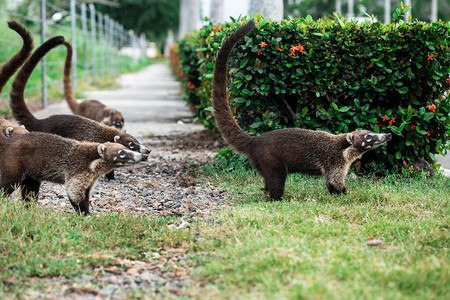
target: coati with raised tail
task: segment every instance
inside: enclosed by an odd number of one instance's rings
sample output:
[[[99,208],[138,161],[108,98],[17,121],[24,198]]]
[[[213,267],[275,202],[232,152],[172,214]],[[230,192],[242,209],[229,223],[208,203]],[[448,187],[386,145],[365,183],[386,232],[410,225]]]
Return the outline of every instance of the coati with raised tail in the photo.
[[[271,200],[277,200],[281,198],[284,192],[286,176],[290,173],[300,173],[323,176],[330,193],[346,193],[345,177],[352,162],[364,153],[379,146],[392,138],[392,134],[378,134],[365,130],[360,130],[344,134],[335,135],[322,131],[316,131],[297,128],[290,128],[270,131],[259,136],[250,136],[241,129],[233,117],[227,99],[227,64],[229,56],[235,44],[256,27],[254,21],[250,21],[226,38],[221,47],[216,58],[213,76],[212,94],[214,113],[216,124],[223,138],[234,148],[239,152],[246,154],[265,181],[265,189],[269,192]]]
[[[8,23],[8,27],[17,32],[21,36],[23,40],[23,44],[21,49],[7,62],[1,66],[0,71],[0,93],[8,81],[11,77],[23,64],[29,57],[33,49],[33,40],[31,35],[29,31],[23,26],[17,22],[13,20],[6,22]]]
[[[11,20],[12,21],[8,21],[8,27],[17,32],[21,36],[23,40],[23,44],[20,50],[7,62],[1,66],[0,71],[0,93],[1,93],[6,84],[11,77],[22,65],[29,57],[33,49],[33,40],[31,35],[29,31],[22,25],[15,21]],[[0,117],[0,133],[7,137],[11,137],[28,132],[23,126],[19,126],[15,125]]]
[[[77,212],[89,215],[89,203],[90,191],[99,177],[115,168],[129,166],[148,159],[148,155],[132,151],[118,143],[103,143],[81,142],[51,134],[39,132],[31,132],[8,139],[0,135],[0,182],[0,191],[10,195],[18,185],[21,189],[22,199],[29,201],[38,197],[41,181],[48,181],[65,185],[66,192],[70,202]]]
[[[147,148],[139,143],[135,137],[116,128],[105,125],[93,120],[84,117],[72,115],[54,115],[44,119],[36,119],[29,110],[24,99],[24,90],[28,80],[35,67],[40,60],[48,51],[64,42],[64,38],[59,36],[48,40],[38,47],[29,59],[20,70],[13,81],[10,93],[10,104],[13,115],[18,122],[31,132],[34,131],[52,133],[64,137],[74,139],[80,141],[87,141],[100,143],[111,142],[120,143],[131,150],[146,154],[150,152]],[[47,144],[46,140],[41,143]]]
[[[106,106],[97,100],[83,100],[80,104],[76,99],[72,90],[71,75],[72,54],[73,52],[71,44],[67,40],[63,43],[67,49],[67,53],[65,61],[63,84],[64,82],[64,95],[69,107],[73,114],[83,116],[101,123],[118,129],[122,129],[124,125],[124,119],[122,113],[116,109]]]

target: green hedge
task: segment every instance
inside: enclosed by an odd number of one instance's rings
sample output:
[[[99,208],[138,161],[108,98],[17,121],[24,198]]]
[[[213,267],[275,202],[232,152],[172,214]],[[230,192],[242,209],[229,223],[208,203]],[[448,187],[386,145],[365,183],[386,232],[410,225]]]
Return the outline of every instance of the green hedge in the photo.
[[[388,24],[347,22],[344,18],[314,20],[307,18],[271,22],[267,19],[257,18],[257,28],[236,46],[229,60],[229,92],[230,104],[241,127],[250,134],[256,135],[275,129],[287,127],[299,127],[324,130],[334,133],[341,133],[359,129],[368,129],[377,132],[392,132],[395,138],[386,146],[370,152],[365,162],[390,169],[422,157],[433,163],[436,153],[445,153],[450,133],[450,99],[448,95],[450,84],[450,43],[448,22],[427,23],[416,21]],[[186,90],[186,99],[195,112],[198,120],[208,128],[215,130],[211,104],[211,81],[215,56],[225,35],[230,33],[243,24],[245,19],[225,24],[209,24],[198,31],[185,36],[178,42],[179,54],[184,75],[180,77]]]

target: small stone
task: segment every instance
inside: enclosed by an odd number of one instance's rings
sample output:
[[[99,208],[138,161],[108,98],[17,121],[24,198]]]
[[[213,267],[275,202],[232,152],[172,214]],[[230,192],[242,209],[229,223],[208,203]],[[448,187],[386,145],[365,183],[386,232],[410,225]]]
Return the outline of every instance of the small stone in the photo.
[[[382,241],[377,239],[371,239],[373,240],[369,240],[367,243],[368,246],[380,246],[382,243]]]

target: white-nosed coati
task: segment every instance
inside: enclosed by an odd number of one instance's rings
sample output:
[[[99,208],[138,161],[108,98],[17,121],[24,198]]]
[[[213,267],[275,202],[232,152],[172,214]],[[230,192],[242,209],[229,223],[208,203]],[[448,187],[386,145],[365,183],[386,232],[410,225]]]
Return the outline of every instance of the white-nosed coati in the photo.
[[[44,119],[38,119],[33,116],[26,105],[24,98],[24,90],[28,80],[35,67],[40,60],[48,51],[64,42],[64,37],[53,37],[45,42],[39,47],[35,51],[26,63],[25,63],[16,76],[12,84],[12,88],[10,92],[10,104],[13,115],[18,122],[30,131],[46,132],[55,134],[80,141],[86,141],[102,143],[107,142],[114,142],[119,143],[134,151],[146,154],[150,152],[146,147],[142,145],[132,135],[123,132],[116,128],[105,125],[98,122],[81,116],[71,115],[54,115]],[[113,179],[113,174],[107,178]]]
[[[0,134],[0,150],[2,154],[0,158],[0,190],[9,195],[19,186],[24,200],[37,199],[41,182],[48,181],[65,185],[67,195],[75,210],[81,213],[89,214],[89,198],[91,189],[99,177],[115,168],[129,166],[147,159],[148,155],[132,151],[118,143],[103,143],[81,142],[51,134],[39,132],[31,132],[8,139]]]
[[[23,45],[19,52],[18,52],[7,62],[1,66],[0,71],[0,93],[8,81],[11,77],[22,65],[29,57],[33,49],[33,40],[31,35],[28,30],[16,21],[12,20],[8,22],[8,27],[15,31],[22,37],[23,41]]]
[[[250,21],[225,39],[216,59],[213,77],[213,89],[212,93],[214,113],[217,126],[224,139],[239,152],[246,154],[264,179],[265,183],[265,188],[269,193],[271,199],[276,200],[281,198],[284,192],[285,182],[288,173],[302,173],[316,175],[323,175],[330,193],[339,193],[346,192],[345,177],[352,162],[367,151],[374,148],[391,139],[391,134],[377,134],[370,131],[360,130],[345,134],[334,135],[323,131],[315,131],[298,128],[293,128],[270,131],[259,136],[250,136],[241,129],[233,117],[227,99],[227,64],[229,56],[235,44],[256,27],[254,21]]]
[[[73,52],[71,44],[66,40],[64,43],[67,49],[67,53],[65,61],[64,73],[64,77],[63,81],[64,85],[64,95],[69,107],[73,114],[83,116],[109,126],[112,126],[122,130],[124,124],[124,119],[122,113],[116,109],[107,106],[96,100],[83,100],[80,104],[76,99],[72,90],[71,75],[72,54]]]

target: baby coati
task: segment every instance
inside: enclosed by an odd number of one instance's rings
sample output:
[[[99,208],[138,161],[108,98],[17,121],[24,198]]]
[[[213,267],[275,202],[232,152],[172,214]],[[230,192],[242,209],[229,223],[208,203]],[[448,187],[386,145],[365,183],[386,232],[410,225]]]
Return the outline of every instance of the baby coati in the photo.
[[[76,99],[72,90],[71,75],[71,63],[73,50],[71,45],[67,40],[64,43],[67,49],[67,53],[65,61],[63,84],[64,82],[64,95],[71,111],[76,115],[80,115],[99,122],[103,124],[121,129],[124,125],[124,119],[122,113],[114,108],[108,107],[96,100],[83,100],[80,104]]]
[[[270,131],[259,136],[250,136],[241,129],[233,117],[227,99],[227,64],[230,53],[235,44],[254,29],[256,24],[251,21],[226,38],[216,58],[213,76],[213,89],[212,93],[214,113],[217,126],[224,139],[238,151],[248,156],[254,166],[264,178],[265,188],[269,193],[272,200],[280,199],[284,193],[285,181],[288,173],[302,173],[316,175],[323,175],[328,189],[330,193],[341,193],[346,192],[345,177],[352,162],[367,151],[375,148],[392,138],[391,134],[378,134],[364,130],[360,130],[345,134],[334,135],[323,131],[315,131],[298,128],[283,129]]]
[[[48,51],[64,42],[64,38],[59,36],[48,40],[38,47],[29,59],[20,70],[13,81],[10,93],[10,104],[14,118],[29,131],[34,131],[52,133],[64,137],[74,139],[80,141],[87,141],[100,143],[111,142],[120,143],[131,150],[146,154],[150,152],[146,147],[142,145],[131,135],[123,132],[118,129],[100,123],[81,116],[69,115],[54,115],[44,119],[36,119],[29,110],[24,100],[24,90],[28,80],[35,67],[40,60]],[[48,144],[44,140],[43,144]]]
[[[32,132],[8,139],[0,136],[0,149],[2,154],[0,158],[0,189],[9,196],[17,186],[21,188],[21,195],[24,200],[37,199],[41,182],[48,181],[65,185],[67,195],[75,210],[81,213],[89,214],[89,198],[91,189],[99,177],[115,168],[129,166],[148,159],[148,155],[132,151],[118,143],[103,143],[81,142],[46,133]]]
[[[0,93],[8,81],[11,77],[22,65],[28,58],[30,56],[33,49],[33,40],[31,35],[27,29],[20,24],[15,21],[8,21],[8,27],[15,31],[21,36],[23,40],[23,44],[21,49],[7,62],[1,66],[0,71]]]

